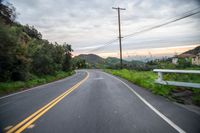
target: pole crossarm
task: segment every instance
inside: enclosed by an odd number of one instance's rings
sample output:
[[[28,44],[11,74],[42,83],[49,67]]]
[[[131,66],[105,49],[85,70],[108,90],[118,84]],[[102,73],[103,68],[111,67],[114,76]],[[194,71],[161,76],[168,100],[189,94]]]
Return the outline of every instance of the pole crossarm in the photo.
[[[126,10],[125,8],[116,7],[112,7],[112,9],[115,9]]]

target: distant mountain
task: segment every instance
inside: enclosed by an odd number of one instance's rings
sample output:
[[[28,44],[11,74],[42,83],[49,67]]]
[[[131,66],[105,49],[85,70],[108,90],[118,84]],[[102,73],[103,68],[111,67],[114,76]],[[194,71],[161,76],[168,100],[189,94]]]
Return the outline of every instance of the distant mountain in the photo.
[[[105,63],[105,59],[97,55],[93,54],[81,54],[75,57],[76,58],[84,59],[87,63],[92,64],[101,64]]]
[[[106,63],[109,64],[119,64],[120,63],[120,59],[115,57],[107,57],[106,59]],[[135,64],[145,64],[143,62],[136,60],[129,61],[125,60],[121,61],[124,62],[122,63],[128,65]]]
[[[200,53],[200,46],[195,47],[194,49],[186,51],[187,52],[181,53],[183,54],[187,54],[198,55],[196,54]]]
[[[115,57],[107,57],[106,59],[106,63],[111,64],[116,64],[120,63],[120,59]]]
[[[105,60],[107,64],[120,64],[120,59],[115,57],[107,57]],[[131,62],[124,60],[121,61],[125,64],[129,64]]]
[[[73,58],[79,58],[84,60],[93,68],[110,68],[119,66],[120,62],[120,59],[115,57],[108,57],[105,59],[97,55],[93,54],[81,54]],[[127,67],[129,66],[130,67],[134,67],[140,65],[144,65],[144,63],[140,61],[134,61],[136,60],[130,61],[123,60],[123,65]]]

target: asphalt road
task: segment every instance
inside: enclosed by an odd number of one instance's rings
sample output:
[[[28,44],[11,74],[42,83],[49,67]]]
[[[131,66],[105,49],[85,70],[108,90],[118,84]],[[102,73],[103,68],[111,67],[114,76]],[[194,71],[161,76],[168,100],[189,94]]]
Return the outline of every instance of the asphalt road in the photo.
[[[74,75],[65,79],[41,86],[0,98],[0,128],[2,132],[12,132],[57,133],[135,133],[174,133],[179,132],[200,133],[200,116],[198,112],[194,112],[178,105],[160,96],[153,95],[148,91],[126,81],[97,70],[80,70]]]

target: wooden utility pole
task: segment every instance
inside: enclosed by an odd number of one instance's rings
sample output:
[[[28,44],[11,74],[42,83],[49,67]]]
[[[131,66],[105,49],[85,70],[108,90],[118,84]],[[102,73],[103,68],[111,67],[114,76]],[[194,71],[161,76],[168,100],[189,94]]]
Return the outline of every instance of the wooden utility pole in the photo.
[[[120,68],[122,69],[123,64],[122,63],[122,50],[121,37],[122,39],[121,34],[121,28],[120,15],[120,10],[125,10],[127,9],[118,7],[116,8],[117,7],[112,7],[112,9],[116,9],[118,12],[118,19],[119,33],[119,40],[120,54]]]

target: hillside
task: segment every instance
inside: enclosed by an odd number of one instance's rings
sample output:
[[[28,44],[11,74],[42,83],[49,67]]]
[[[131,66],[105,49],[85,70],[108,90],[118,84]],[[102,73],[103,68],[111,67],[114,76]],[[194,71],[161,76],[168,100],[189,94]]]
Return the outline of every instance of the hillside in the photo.
[[[187,52],[181,53],[183,54],[187,54],[198,55],[196,54],[200,53],[200,46],[195,47],[194,49],[186,51]]]
[[[107,57],[106,59],[94,54],[81,54],[73,58],[79,58],[85,60],[87,64],[88,63],[91,67],[92,65],[92,68],[114,68],[118,67],[120,63],[120,59],[115,57]],[[130,61],[123,60],[123,65],[126,67],[135,67],[139,66],[144,65],[144,63],[140,61],[134,61],[136,60]]]
[[[92,64],[104,64],[105,63],[105,59],[97,55],[93,54],[81,54],[73,58],[79,58],[85,60],[87,63]]]
[[[107,63],[110,64],[116,64],[120,63],[120,59],[119,59],[115,57],[107,57],[106,60]]]
[[[42,38],[42,34],[33,26],[23,25],[15,21],[16,14],[15,8],[11,5],[4,5],[0,0],[0,82],[11,81],[26,81],[30,79],[47,75],[55,75],[57,72],[66,71],[66,72],[71,71],[71,54],[72,50],[71,46],[66,43],[60,44],[56,43],[52,43],[47,40]]]

